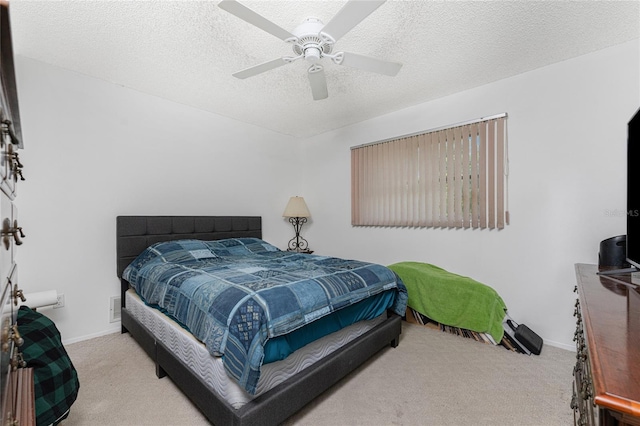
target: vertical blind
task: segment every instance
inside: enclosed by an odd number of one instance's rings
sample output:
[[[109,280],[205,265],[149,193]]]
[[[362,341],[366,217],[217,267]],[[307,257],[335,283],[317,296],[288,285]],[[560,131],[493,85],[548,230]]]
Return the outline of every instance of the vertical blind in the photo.
[[[502,229],[508,221],[506,202],[508,166],[506,132],[506,114],[387,141],[351,148],[351,179],[352,225],[362,226],[477,228]]]

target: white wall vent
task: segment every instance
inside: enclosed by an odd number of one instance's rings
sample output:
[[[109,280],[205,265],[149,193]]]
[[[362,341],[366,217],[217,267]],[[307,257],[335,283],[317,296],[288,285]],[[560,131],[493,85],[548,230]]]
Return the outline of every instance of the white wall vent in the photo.
[[[110,298],[110,321],[111,323],[116,322],[121,320],[121,297],[119,296],[114,296]]]

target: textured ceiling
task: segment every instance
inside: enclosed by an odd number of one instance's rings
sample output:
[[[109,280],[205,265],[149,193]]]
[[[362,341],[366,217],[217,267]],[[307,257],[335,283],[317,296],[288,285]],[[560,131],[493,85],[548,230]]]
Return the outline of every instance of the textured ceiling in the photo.
[[[309,64],[299,61],[244,80],[232,77],[232,73],[257,64],[293,54],[288,44],[217,7],[217,1],[48,1],[12,0],[10,13],[16,54],[31,58],[157,96],[283,133],[300,137],[310,136],[521,73],[637,38],[640,34],[640,1],[388,1],[336,43],[335,51],[341,50],[403,63],[398,76],[390,77],[337,65],[323,58],[330,97],[320,101],[313,101],[306,72]],[[307,17],[316,17],[327,23],[346,1],[240,1],[244,4],[290,32]]]

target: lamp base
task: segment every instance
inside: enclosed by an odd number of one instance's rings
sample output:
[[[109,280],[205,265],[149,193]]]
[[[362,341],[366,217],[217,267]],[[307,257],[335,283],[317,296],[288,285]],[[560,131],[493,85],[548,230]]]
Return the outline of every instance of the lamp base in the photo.
[[[312,254],[314,251],[307,248],[305,249],[295,249],[289,248],[285,251],[291,252],[295,252],[303,254]]]
[[[290,217],[289,222],[293,225],[295,233],[295,237],[289,241],[287,251],[291,251],[301,253],[310,253],[308,246],[308,242],[304,238],[300,236],[300,231],[303,224],[307,222],[307,217]]]

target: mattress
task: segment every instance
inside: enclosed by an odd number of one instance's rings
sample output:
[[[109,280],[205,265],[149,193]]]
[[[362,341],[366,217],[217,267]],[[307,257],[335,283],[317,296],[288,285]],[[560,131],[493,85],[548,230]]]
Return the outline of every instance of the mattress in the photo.
[[[342,312],[383,293],[390,294],[386,306],[373,301],[377,309],[349,322],[374,318],[390,307],[397,315],[404,315],[406,308],[406,289],[396,274],[382,265],[356,260],[283,251],[263,240],[256,238],[228,238],[214,241],[187,239],[160,242],[149,246],[126,267],[122,276],[147,305],[157,308],[184,326],[198,339],[203,342],[211,355],[223,357],[225,369],[248,393],[255,394],[265,359],[265,349],[271,342],[284,335],[290,336],[298,330],[316,325],[328,316]],[[338,327],[329,327],[329,332],[340,329],[344,323],[337,322]],[[290,354],[286,353],[269,361],[281,359]],[[363,312],[359,307],[354,313],[359,314]]]
[[[251,395],[227,375],[221,358],[211,356],[204,344],[177,323],[158,310],[147,306],[133,290],[128,290],[126,294],[126,308],[130,315],[143,325],[164,345],[191,370],[203,380],[209,388],[217,393],[232,406],[237,409],[261,394],[276,386],[317,361],[370,330],[386,319],[386,313],[372,320],[361,321],[311,343],[298,350],[283,360],[263,365],[255,396]]]

